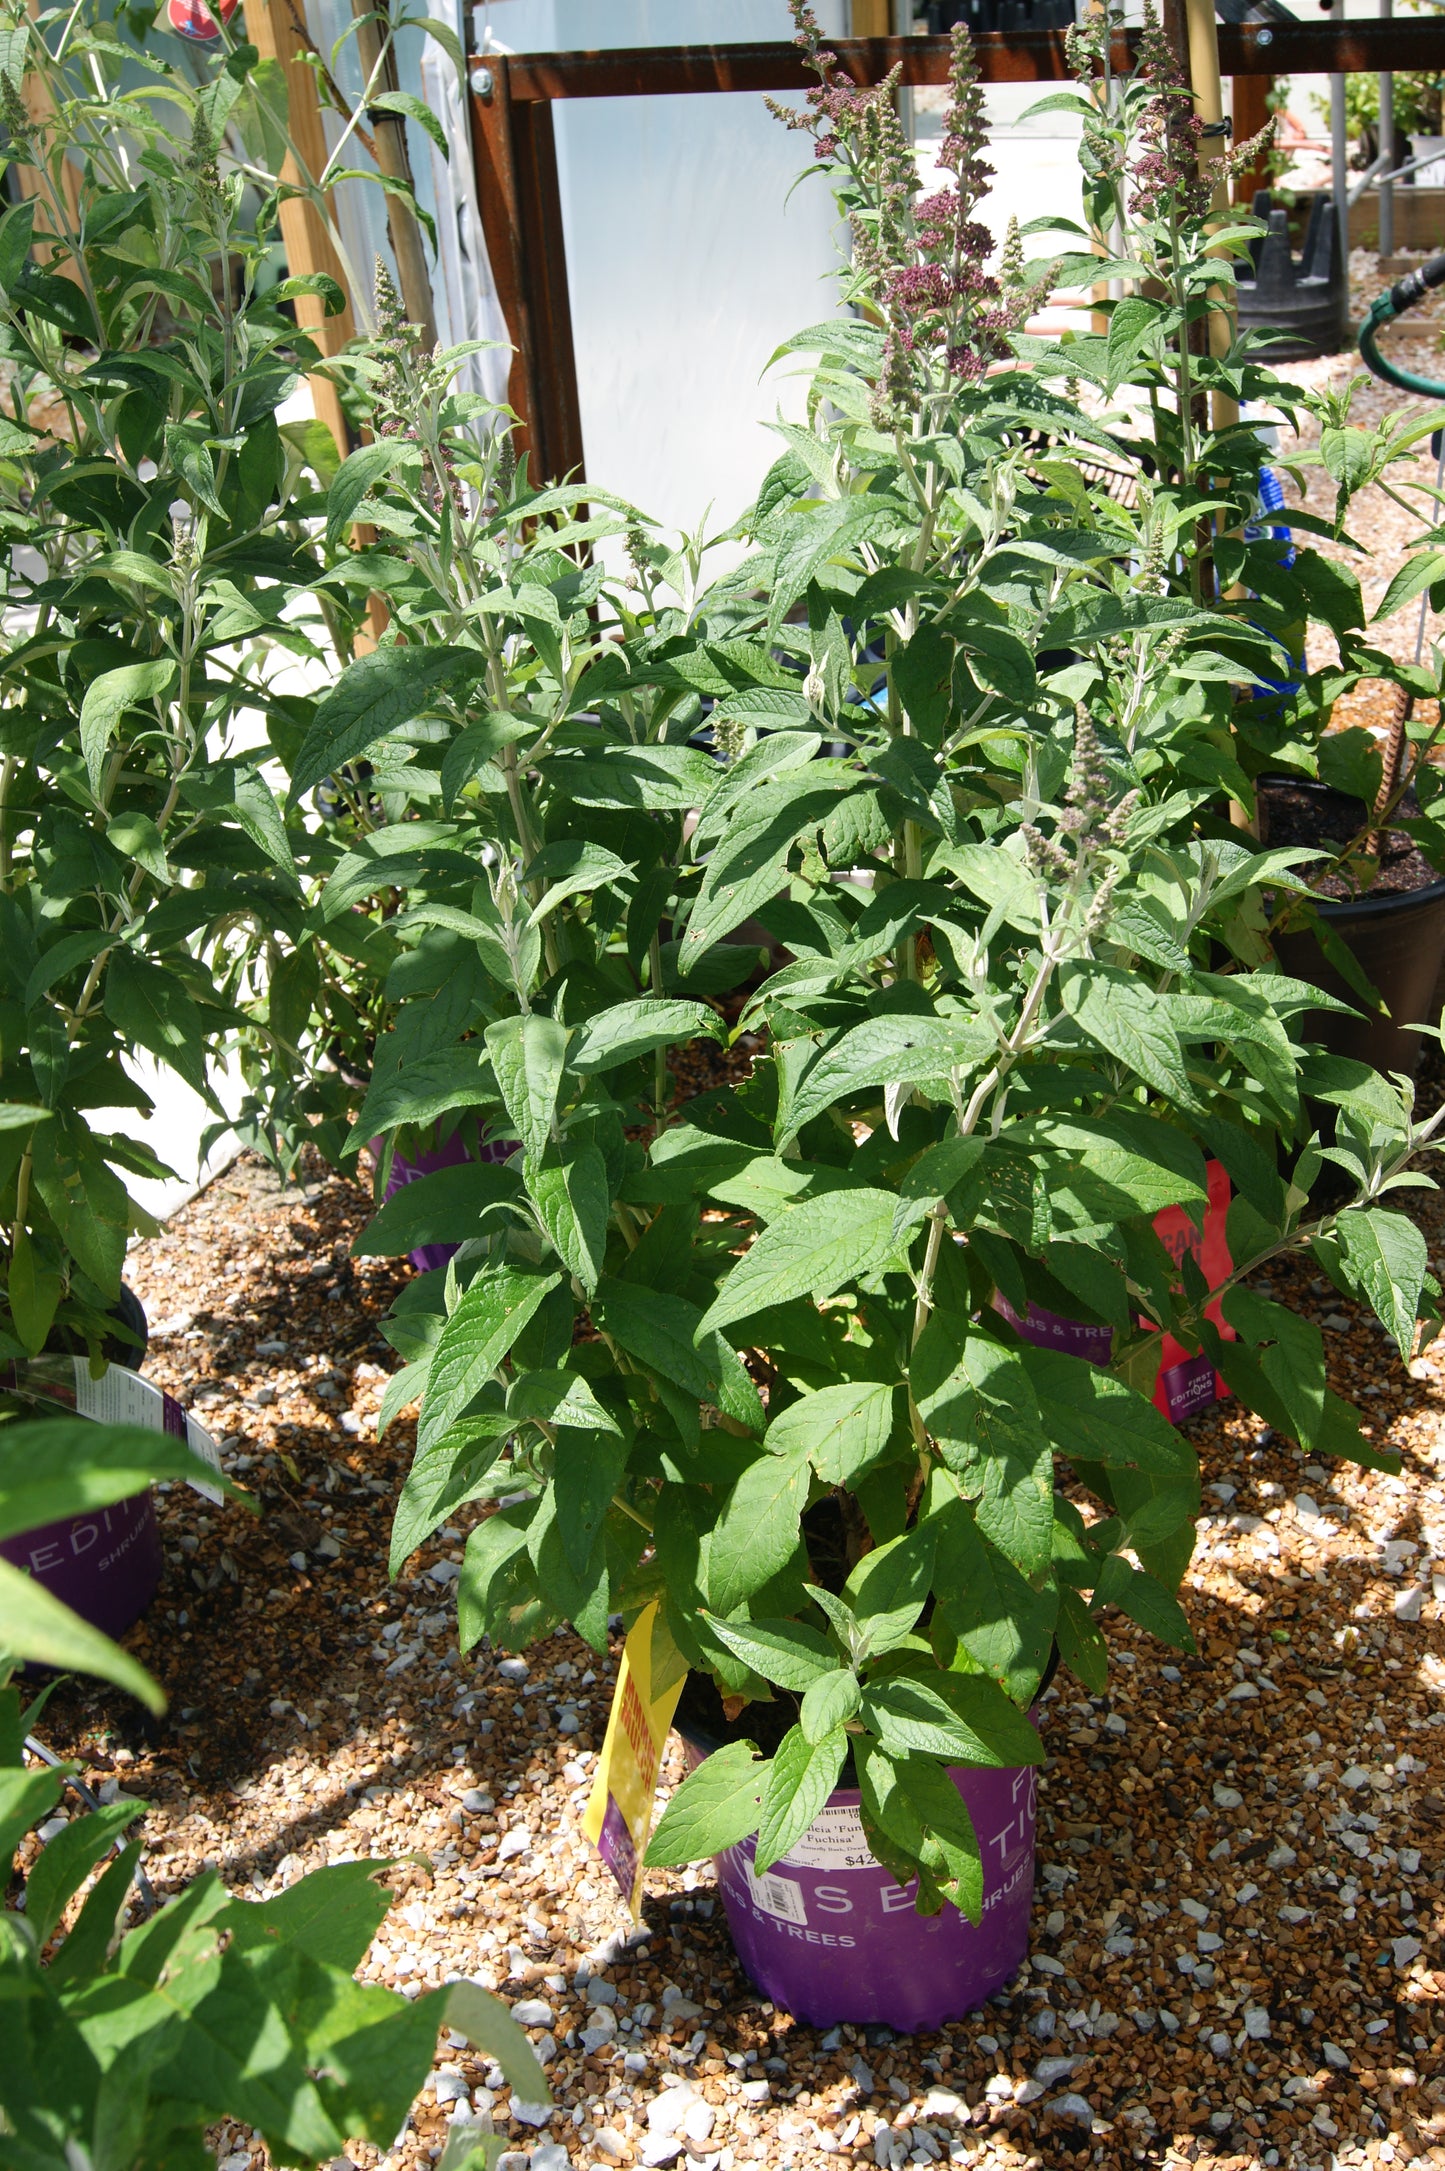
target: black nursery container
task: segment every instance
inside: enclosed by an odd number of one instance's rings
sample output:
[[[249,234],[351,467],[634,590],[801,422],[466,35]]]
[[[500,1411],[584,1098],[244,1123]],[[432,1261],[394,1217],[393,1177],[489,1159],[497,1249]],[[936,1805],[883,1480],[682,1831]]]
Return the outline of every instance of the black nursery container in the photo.
[[[1335,353],[1351,343],[1346,275],[1338,242],[1338,225],[1332,200],[1322,192],[1312,199],[1302,254],[1297,260],[1291,250],[1288,212],[1265,189],[1254,196],[1254,216],[1267,220],[1268,232],[1252,244],[1253,278],[1239,272],[1236,289],[1239,324],[1254,331],[1283,333],[1288,337],[1270,341],[1266,359],[1271,363]]]
[[[1361,1016],[1319,1013],[1310,1019],[1309,1034],[1335,1055],[1364,1062],[1385,1073],[1402,1072],[1413,1077],[1419,1064],[1421,1036],[1413,1027],[1434,1022],[1438,1012],[1437,987],[1445,962],[1445,879],[1416,889],[1341,899],[1317,898],[1315,910],[1349,949],[1386,1007],[1384,1011],[1369,1011],[1360,995],[1325,958],[1312,932],[1303,930],[1276,936],[1273,949],[1283,971],[1349,1003]],[[1318,783],[1291,778],[1291,790],[1349,805],[1355,818],[1364,818],[1364,807]]]

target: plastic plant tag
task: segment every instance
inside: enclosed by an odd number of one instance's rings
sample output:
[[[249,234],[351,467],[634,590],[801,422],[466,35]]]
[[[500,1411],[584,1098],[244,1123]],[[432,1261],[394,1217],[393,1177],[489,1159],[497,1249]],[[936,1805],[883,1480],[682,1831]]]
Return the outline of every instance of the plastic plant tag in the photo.
[[[1225,1233],[1231,1190],[1228,1174],[1218,1161],[1207,1163],[1207,1204],[1198,1225],[1183,1207],[1164,1208],[1154,1219],[1154,1229],[1176,1262],[1188,1254],[1196,1258],[1212,1289],[1219,1286],[1233,1270]],[[1152,1397],[1158,1410],[1176,1424],[1229,1395],[1228,1386],[1202,1351],[1191,1354],[1167,1331],[1161,1338],[1161,1358]],[[1066,1318],[1031,1302],[1024,1317],[998,1292],[993,1307],[1029,1342],[1106,1366],[1110,1361],[1113,1337],[1111,1328]],[[1234,1330],[1223,1320],[1219,1300],[1213,1301],[1204,1314],[1226,1339],[1235,1339]]]
[[[641,1613],[627,1636],[603,1745],[583,1823],[583,1831],[591,1839],[630,1906],[635,1921],[639,1917],[643,1886],[643,1864],[655,1809],[655,1793],[663,1751],[688,1667],[658,1614],[656,1600]]]
[[[87,1357],[46,1356],[10,1367],[11,1377],[32,1393],[74,1409],[78,1415],[100,1423],[133,1425],[183,1439],[193,1454],[221,1473],[220,1451],[207,1431],[174,1397],[129,1368],[109,1363],[99,1378],[93,1377]],[[188,1479],[194,1490],[216,1507],[224,1504],[224,1492],[200,1479]]]

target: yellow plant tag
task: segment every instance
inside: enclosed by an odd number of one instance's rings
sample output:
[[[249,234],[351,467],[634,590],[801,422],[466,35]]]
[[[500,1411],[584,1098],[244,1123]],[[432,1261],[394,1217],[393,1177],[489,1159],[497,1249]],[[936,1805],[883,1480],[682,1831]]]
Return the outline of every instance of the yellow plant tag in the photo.
[[[652,1825],[657,1778],[671,1721],[688,1670],[654,1601],[643,1610],[627,1636],[602,1750],[582,1825],[631,1906],[634,1919],[639,1917],[643,1886],[643,1863]]]

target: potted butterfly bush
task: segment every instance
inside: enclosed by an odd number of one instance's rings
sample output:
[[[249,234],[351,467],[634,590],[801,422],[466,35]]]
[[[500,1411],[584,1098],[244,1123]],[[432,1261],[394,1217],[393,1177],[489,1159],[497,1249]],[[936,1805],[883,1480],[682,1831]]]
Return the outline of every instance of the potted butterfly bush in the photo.
[[[290,848],[253,728],[271,700],[272,659],[324,654],[284,613],[322,564],[301,535],[295,509],[315,494],[307,439],[277,416],[311,350],[285,312],[286,285],[257,293],[267,237],[245,210],[242,181],[218,166],[218,136],[245,87],[245,59],[215,67],[202,85],[121,46],[115,29],[80,12],[60,31],[20,15],[8,25],[0,83],[7,167],[29,188],[0,216],[0,312],[6,356],[6,413],[0,421],[0,500],[9,544],[3,564],[6,637],[0,644],[0,1017],[0,1343],[7,1410],[90,1406],[107,1362],[136,1367],[145,1351],[145,1314],[121,1281],[128,1237],[153,1228],[126,1182],[170,1173],[123,1119],[153,1106],[123,1057],[144,1056],[174,1073],[223,1116],[212,1079],[233,1008],[237,947],[304,909]],[[129,1625],[156,1588],[161,1552],[148,1490],[137,1490],[88,1519],[6,1539],[6,1552],[114,1633]],[[31,117],[16,87],[23,78],[44,84],[46,118]]]
[[[1104,333],[1046,343],[1021,332],[1034,284],[1015,241],[988,272],[981,106],[966,35],[957,33],[939,192],[923,200],[890,95],[843,81],[800,5],[800,37],[820,80],[802,119],[851,219],[850,315],[805,331],[786,350],[817,357],[808,405],[739,528],[742,562],[710,587],[628,527],[637,589],[512,535],[518,514],[553,515],[556,495],[481,502],[474,617],[493,637],[484,666],[460,643],[468,720],[440,716],[442,776],[466,777],[490,851],[469,907],[408,904],[404,918],[445,930],[470,1011],[444,1054],[398,1051],[400,1075],[466,1097],[507,1159],[434,1184],[429,1222],[386,1205],[362,1248],[435,1236],[461,1248],[401,1298],[390,1331],[406,1358],[383,1417],[420,1396],[417,1454],[395,1519],[393,1565],[466,1502],[482,1502],[459,1580],[460,1641],[521,1647],[567,1620],[601,1652],[610,1614],[648,1623],[653,1684],[692,1674],[678,1716],[695,1762],[647,1856],[661,1866],[714,1856],[741,1960],[769,1995],[807,2018],[935,2026],[986,1996],[1024,1955],[1032,1877],[1033,1703],[1054,1657],[1099,1692],[1111,1609],[1189,1649],[1179,1597],[1200,1499],[1196,1448],[1152,1403],[1166,1337],[1307,1451],[1381,1463],[1326,1380],[1320,1331],[1250,1287],[1254,1268],[1296,1250],[1372,1306],[1406,1354],[1435,1298],[1422,1237],[1390,1197],[1433,1126],[1371,1069],[1322,1055],[1310,1037],[1323,998],[1274,966],[1266,901],[1303,884],[1300,850],[1262,851],[1229,810],[1253,811],[1237,697],[1279,673],[1277,619],[1221,560],[1229,512],[1255,508],[1258,446],[1249,430],[1207,428],[1198,395],[1273,385],[1246,349],[1196,357],[1186,331],[1228,269],[1198,184],[1195,131],[1155,24],[1112,115],[1085,35],[1076,96],[1098,120],[1089,180],[1124,216],[1125,256],[1089,272],[1137,282]],[[747,1076],[675,1104],[666,1044],[721,1020],[706,1004],[726,989],[760,1052]],[[1202,1222],[1217,1169],[1232,1183],[1225,1264],[1211,1274],[1155,1225],[1168,1209]],[[1015,1331],[1039,1307],[1097,1329],[1109,1361],[1089,1365]],[[1350,1191],[1338,1211],[1306,1219],[1322,1105]],[[761,982],[737,935],[757,918],[789,955]],[[450,528],[443,435],[421,445],[442,538]]]

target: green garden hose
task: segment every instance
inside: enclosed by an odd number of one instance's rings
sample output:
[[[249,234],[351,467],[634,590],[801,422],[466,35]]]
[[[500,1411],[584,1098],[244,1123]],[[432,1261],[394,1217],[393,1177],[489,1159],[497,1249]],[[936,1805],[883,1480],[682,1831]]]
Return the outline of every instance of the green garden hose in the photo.
[[[1439,254],[1399,280],[1375,301],[1358,332],[1359,352],[1373,374],[1404,392],[1435,399],[1445,399],[1445,385],[1397,366],[1379,353],[1375,337],[1380,328],[1417,304],[1429,290],[1445,284],[1445,254]]]

